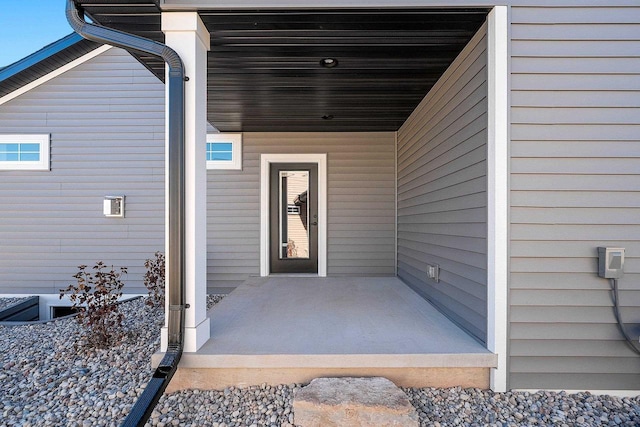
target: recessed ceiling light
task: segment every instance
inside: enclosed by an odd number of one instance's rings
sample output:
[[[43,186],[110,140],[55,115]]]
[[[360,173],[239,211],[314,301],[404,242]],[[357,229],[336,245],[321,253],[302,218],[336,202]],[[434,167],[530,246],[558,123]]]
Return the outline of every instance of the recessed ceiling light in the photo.
[[[337,66],[338,64],[338,60],[334,58],[324,58],[320,60],[320,64],[322,67],[329,68],[333,68]]]
[[[330,115],[326,115],[322,116],[322,119],[325,120],[331,120],[335,117],[333,115],[329,114]]]

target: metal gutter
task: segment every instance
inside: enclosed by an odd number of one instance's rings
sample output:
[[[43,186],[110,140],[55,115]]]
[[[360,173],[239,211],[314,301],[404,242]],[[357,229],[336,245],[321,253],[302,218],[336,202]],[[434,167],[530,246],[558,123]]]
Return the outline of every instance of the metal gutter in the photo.
[[[168,335],[168,346],[165,354],[149,383],[125,420],[122,426],[143,426],[149,417],[176,370],[182,354],[184,337],[185,315],[185,266],[184,250],[185,246],[185,184],[184,85],[185,79],[183,62],[176,52],[164,44],[120,31],[89,23],[84,20],[84,12],[71,0],[67,0],[66,9],[67,19],[74,31],[86,39],[130,50],[148,53],[162,58],[168,66],[168,117],[167,121],[168,133],[168,198],[166,202],[168,207],[167,297],[169,306],[167,323]]]

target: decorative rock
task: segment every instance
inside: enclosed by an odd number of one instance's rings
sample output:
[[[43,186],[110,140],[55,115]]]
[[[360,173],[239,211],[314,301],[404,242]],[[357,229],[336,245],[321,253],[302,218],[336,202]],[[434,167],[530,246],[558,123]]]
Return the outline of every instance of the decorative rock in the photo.
[[[0,427],[62,425],[79,427],[120,425],[142,392],[153,372],[150,366],[150,357],[160,344],[159,327],[162,323],[163,310],[146,307],[141,299],[122,304],[128,336],[122,344],[109,349],[97,351],[74,348],[82,334],[74,319],[65,319],[46,324],[0,327]],[[553,425],[582,426],[609,425],[640,426],[640,396],[623,398],[582,392],[573,394],[545,391],[495,393],[489,390],[453,388],[444,389],[430,388],[402,388],[409,400],[417,410],[421,425],[437,427],[472,426]],[[169,427],[177,424],[186,426],[247,427],[251,425],[293,427],[292,399],[302,389],[300,384],[278,385],[263,385],[244,388],[230,387],[223,391],[208,391],[187,390],[162,396],[148,425]],[[211,295],[206,299],[212,303],[221,298]],[[237,411],[239,417],[233,421],[232,414]]]
[[[305,427],[354,426],[419,426],[418,415],[405,393],[386,378],[374,377],[372,378],[321,378],[315,379],[307,386],[301,389],[295,396],[293,400],[294,424]]]

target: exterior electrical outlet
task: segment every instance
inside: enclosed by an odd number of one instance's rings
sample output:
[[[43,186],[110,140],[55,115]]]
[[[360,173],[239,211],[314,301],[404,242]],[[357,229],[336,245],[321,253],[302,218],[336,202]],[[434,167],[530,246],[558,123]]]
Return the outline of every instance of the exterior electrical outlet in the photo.
[[[109,217],[124,217],[124,200],[125,196],[105,196],[103,204],[103,210],[104,216]]]
[[[618,279],[623,277],[624,273],[624,256],[625,248],[618,248],[598,247],[598,275],[603,278],[612,279]]]
[[[432,280],[436,282],[437,284],[439,281],[439,272],[440,268],[438,264],[430,265],[432,264],[427,264],[427,278]]]

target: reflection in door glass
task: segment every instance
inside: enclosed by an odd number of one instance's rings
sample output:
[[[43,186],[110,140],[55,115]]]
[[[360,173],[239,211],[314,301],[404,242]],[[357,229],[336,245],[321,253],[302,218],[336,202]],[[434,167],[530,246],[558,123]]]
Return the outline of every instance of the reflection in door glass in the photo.
[[[309,178],[309,171],[279,171],[279,211],[280,259],[309,259],[309,228],[308,223],[309,213],[308,202]]]

